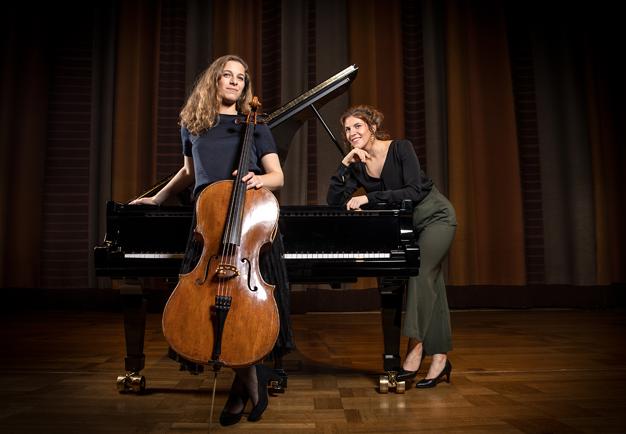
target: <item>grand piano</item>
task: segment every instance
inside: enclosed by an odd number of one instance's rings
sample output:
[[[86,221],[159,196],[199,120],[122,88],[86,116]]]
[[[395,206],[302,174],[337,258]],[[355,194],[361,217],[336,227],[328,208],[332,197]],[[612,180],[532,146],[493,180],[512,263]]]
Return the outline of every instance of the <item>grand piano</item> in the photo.
[[[404,289],[408,276],[419,274],[419,251],[412,225],[412,202],[376,204],[363,211],[350,211],[328,206],[281,206],[279,223],[285,249],[284,257],[291,283],[337,283],[355,281],[357,277],[374,276],[379,278],[384,345],[383,368],[387,373],[399,370],[400,326]],[[95,247],[94,255],[96,275],[118,279],[123,302],[126,346],[125,375],[118,377],[118,390],[139,392],[145,389],[145,378],[140,374],[145,364],[143,349],[146,313],[146,300],[138,278],[153,277],[176,279],[180,268],[191,223],[193,210],[190,205],[170,206],[132,205],[108,202],[106,234],[103,243]],[[265,119],[277,141],[280,161],[285,161],[292,138],[305,121],[317,116],[341,153],[341,148],[317,109],[326,102],[345,92],[356,76],[358,68],[352,65],[273,112]],[[272,386],[275,392],[283,391],[287,381],[286,373],[281,370],[282,382]],[[142,195],[150,195],[168,180],[166,179]],[[157,233],[159,237],[147,236]]]

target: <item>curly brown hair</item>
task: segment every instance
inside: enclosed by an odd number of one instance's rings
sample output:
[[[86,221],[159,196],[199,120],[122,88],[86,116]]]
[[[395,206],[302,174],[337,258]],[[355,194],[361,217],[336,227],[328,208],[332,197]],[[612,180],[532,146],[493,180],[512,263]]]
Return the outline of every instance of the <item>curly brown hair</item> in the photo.
[[[180,125],[186,128],[194,135],[198,135],[204,131],[213,127],[217,122],[219,111],[221,101],[217,92],[219,79],[227,62],[231,61],[235,61],[239,63],[244,67],[245,75],[245,83],[240,97],[236,103],[237,111],[242,113],[248,111],[250,102],[252,99],[252,87],[248,72],[248,65],[242,58],[236,55],[230,54],[218,58],[203,72],[197,80],[192,91],[180,113]]]
[[[349,108],[341,115],[340,120],[341,127],[344,128],[346,119],[352,116],[360,119],[368,125],[369,130],[373,133],[375,138],[379,140],[386,140],[390,138],[389,134],[381,128],[384,118],[384,114],[373,106],[365,105],[357,105]],[[344,132],[343,137],[344,143],[349,147],[350,143]]]

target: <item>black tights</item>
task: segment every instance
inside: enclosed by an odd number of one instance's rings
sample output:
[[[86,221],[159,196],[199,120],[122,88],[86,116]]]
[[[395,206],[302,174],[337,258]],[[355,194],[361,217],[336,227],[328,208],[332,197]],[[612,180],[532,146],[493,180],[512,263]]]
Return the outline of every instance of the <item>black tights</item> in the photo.
[[[242,412],[249,398],[254,406],[259,402],[258,387],[258,383],[255,365],[251,366],[242,368],[234,368],[235,374],[235,378],[231,387],[228,400],[224,408],[225,412],[236,414]]]

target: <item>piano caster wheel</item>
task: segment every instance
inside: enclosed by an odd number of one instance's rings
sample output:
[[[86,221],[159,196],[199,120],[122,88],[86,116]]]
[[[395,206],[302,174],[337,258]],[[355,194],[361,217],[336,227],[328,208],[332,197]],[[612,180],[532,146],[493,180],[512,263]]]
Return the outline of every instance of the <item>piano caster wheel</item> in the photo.
[[[268,386],[268,391],[270,395],[283,394],[285,393],[285,389],[282,384],[281,381],[270,381],[270,382]]]
[[[275,375],[277,373],[278,379],[269,381],[268,386],[268,391],[270,395],[274,396],[277,394],[284,394],[288,384],[288,378],[287,374],[284,369],[280,368],[274,368]]]
[[[276,369],[275,367],[274,371],[278,376],[278,380],[271,380],[268,384],[268,392],[272,395],[280,394],[284,394],[287,387],[288,377],[284,369]]]
[[[137,373],[128,373],[124,376],[118,376],[116,381],[118,393],[128,393],[126,392],[143,393],[145,390],[145,383],[146,385],[145,377]]]
[[[387,375],[381,375],[379,378],[379,393],[384,394],[388,393],[389,385],[389,379]]]
[[[389,389],[395,389],[395,392],[399,394],[404,394],[406,389],[406,381],[397,381],[396,378],[397,371],[390,371],[385,374],[379,377],[379,393],[384,394],[388,393]]]
[[[406,389],[406,383],[404,380],[396,383],[396,393],[399,394],[404,394]]]

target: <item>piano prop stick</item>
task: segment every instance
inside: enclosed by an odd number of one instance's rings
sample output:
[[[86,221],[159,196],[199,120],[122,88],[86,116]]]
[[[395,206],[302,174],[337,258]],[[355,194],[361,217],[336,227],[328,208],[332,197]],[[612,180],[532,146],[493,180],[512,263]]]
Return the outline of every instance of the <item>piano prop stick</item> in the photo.
[[[259,104],[255,96],[251,104],[253,110],[248,114],[236,178],[211,184],[201,192],[196,202],[197,232],[203,239],[204,247],[197,266],[190,272],[181,276],[164,309],[162,321],[164,336],[174,351],[193,363],[212,365],[216,372],[221,366],[242,367],[251,365],[265,357],[272,349],[279,331],[278,309],[273,294],[274,287],[262,280],[259,267],[260,248],[274,240],[279,213],[278,201],[267,188],[248,190],[242,179],[248,172],[254,129],[257,122],[256,112]]]

